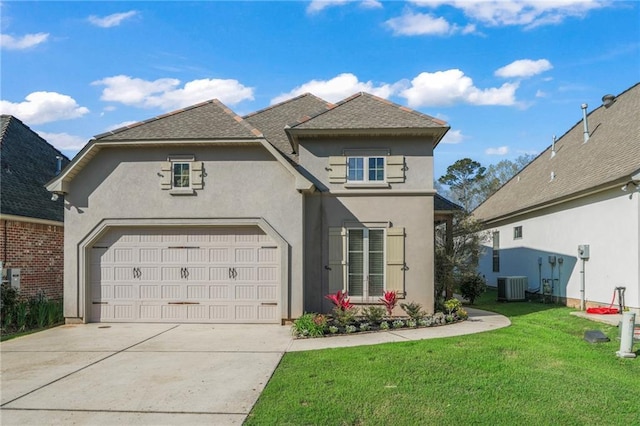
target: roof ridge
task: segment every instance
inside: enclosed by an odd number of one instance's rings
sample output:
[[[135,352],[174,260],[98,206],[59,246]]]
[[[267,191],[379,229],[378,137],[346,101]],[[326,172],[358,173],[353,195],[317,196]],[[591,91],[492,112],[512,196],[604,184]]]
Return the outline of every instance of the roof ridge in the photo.
[[[386,104],[408,113],[415,115],[419,117],[428,119],[440,125],[445,126],[448,124],[444,121],[436,118],[429,115],[401,105],[389,100],[364,91],[360,91],[334,104],[325,110],[311,116],[307,116],[303,117],[295,123],[287,126],[284,128],[290,128],[295,127],[314,119],[319,116],[332,110],[340,107],[360,97],[367,97]]]
[[[314,98],[328,105],[332,105],[332,104],[321,98],[309,92],[307,92],[297,96],[280,102],[266,107],[245,115],[242,117],[245,119],[265,112],[279,107],[286,104],[309,96]]]
[[[252,133],[257,137],[264,137],[260,131],[249,124],[229,108],[217,99],[211,99],[196,104],[172,111],[144,120],[140,121],[99,134],[94,136],[92,139],[99,139],[117,134],[149,123],[154,122],[181,114],[197,108],[200,108],[207,105],[214,104],[224,112],[233,118],[233,119]]]

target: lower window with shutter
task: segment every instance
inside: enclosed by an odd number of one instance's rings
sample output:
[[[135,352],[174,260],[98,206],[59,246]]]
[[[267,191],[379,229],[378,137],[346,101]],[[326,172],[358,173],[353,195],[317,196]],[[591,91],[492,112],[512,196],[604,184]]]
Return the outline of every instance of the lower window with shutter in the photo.
[[[346,290],[354,301],[377,302],[379,297],[382,297],[385,291],[396,291],[400,297],[404,297],[404,228],[375,228],[362,227],[358,228],[330,228],[330,265],[329,288],[332,293],[338,290]]]

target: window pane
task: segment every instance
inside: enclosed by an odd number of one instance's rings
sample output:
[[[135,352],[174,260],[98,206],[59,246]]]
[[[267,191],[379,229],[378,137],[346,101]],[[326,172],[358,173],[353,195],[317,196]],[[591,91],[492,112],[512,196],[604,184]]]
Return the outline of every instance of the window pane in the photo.
[[[383,275],[371,275],[370,273],[369,280],[369,286],[368,290],[369,292],[369,296],[382,296],[384,292],[384,282]]]
[[[360,229],[351,229],[348,234],[349,246],[349,251],[358,251],[363,252],[363,246],[364,230]]]
[[[349,294],[353,296],[362,296],[364,289],[364,249],[364,229],[352,229],[348,231],[348,286],[347,286]]]
[[[188,188],[190,185],[189,181],[190,177],[189,167],[189,163],[173,163],[173,187],[178,188]]]
[[[384,230],[380,229],[370,229],[369,232],[368,272],[369,284],[368,288],[369,296],[382,296],[384,289],[384,269],[385,265],[384,246]]]
[[[368,177],[369,181],[384,181],[384,158],[380,157],[370,157],[368,162],[369,170]]]
[[[348,181],[362,181],[364,178],[364,162],[362,157],[348,157]]]

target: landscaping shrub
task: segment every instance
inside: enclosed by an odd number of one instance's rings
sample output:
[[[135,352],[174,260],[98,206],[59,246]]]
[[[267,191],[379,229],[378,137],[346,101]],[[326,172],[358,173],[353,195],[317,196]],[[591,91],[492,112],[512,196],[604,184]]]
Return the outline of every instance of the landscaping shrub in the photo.
[[[361,313],[365,320],[370,323],[377,323],[381,322],[384,317],[385,312],[385,308],[378,306],[370,306],[361,308]]]
[[[0,323],[2,330],[3,337],[11,334],[40,329],[49,326],[61,323],[64,321],[62,300],[49,300],[43,292],[28,300],[23,299],[18,291],[6,284],[1,286],[1,318]]]
[[[464,274],[460,282],[459,289],[460,294],[472,304],[474,304],[475,300],[486,291],[487,287],[485,279],[478,274]]]
[[[326,318],[324,315],[312,313],[306,313],[294,321],[292,328],[293,334],[300,337],[314,337],[323,336],[325,328],[327,324]]]
[[[416,322],[427,314],[422,310],[422,306],[419,303],[413,302],[407,304],[403,303],[400,304],[401,307],[405,312],[412,320]]]

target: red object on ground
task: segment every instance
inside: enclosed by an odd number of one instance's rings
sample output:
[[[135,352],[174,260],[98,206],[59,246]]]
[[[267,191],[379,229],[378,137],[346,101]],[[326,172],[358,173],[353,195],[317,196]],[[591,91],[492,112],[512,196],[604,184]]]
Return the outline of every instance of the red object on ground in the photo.
[[[588,313],[595,314],[616,314],[620,313],[618,308],[614,308],[608,307],[609,308],[601,307],[590,307],[592,308],[587,308],[586,312]]]

